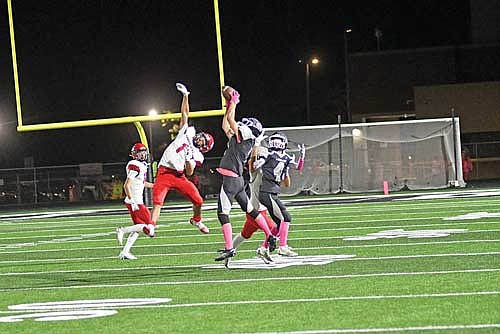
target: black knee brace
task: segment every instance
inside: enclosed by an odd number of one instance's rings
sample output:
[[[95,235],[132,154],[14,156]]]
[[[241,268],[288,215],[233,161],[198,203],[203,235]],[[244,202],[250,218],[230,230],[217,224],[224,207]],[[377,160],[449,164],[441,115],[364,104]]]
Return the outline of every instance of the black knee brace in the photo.
[[[221,225],[221,226],[225,224],[230,223],[229,217],[228,215],[221,212],[218,212],[217,215],[218,215],[218,219]]]
[[[247,213],[254,219],[259,215],[259,211],[258,211],[254,208],[251,212]]]

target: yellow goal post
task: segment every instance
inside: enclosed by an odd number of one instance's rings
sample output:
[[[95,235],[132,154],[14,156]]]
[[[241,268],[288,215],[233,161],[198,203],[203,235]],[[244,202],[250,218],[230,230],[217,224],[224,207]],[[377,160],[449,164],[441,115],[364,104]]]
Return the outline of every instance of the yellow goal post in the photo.
[[[15,42],[14,25],[11,0],[7,0],[12,59],[17,115],[17,132],[24,132],[84,127],[112,125],[130,123],[134,123],[139,133],[141,141],[147,146],[147,138],[140,122],[177,119],[181,119],[181,113],[175,113],[161,114],[154,116],[130,116],[110,118],[95,119],[36,124],[23,124],[20,89],[18,77],[17,59]],[[217,49],[220,88],[224,86],[224,74],[219,14],[219,7],[218,0],[213,0]],[[196,118],[220,116],[224,114],[224,99],[221,94],[221,104],[220,109],[197,111],[190,112],[190,118]]]

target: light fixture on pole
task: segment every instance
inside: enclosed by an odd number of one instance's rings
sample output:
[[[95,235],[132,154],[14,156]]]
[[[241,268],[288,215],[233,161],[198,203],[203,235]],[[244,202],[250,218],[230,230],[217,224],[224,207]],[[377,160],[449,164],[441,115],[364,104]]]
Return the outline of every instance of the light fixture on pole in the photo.
[[[347,122],[350,123],[352,122],[351,106],[350,99],[350,81],[349,60],[348,39],[348,34],[352,31],[349,27],[344,30],[344,47],[345,55],[344,53],[345,61],[345,79],[346,89],[345,87],[346,93],[346,104]]]
[[[311,125],[310,101],[310,65],[315,65],[319,63],[319,59],[315,57],[310,60],[311,61],[306,61],[305,64],[305,73],[306,95],[306,114],[305,121],[307,125]],[[299,60],[299,63],[302,63],[302,60]]]

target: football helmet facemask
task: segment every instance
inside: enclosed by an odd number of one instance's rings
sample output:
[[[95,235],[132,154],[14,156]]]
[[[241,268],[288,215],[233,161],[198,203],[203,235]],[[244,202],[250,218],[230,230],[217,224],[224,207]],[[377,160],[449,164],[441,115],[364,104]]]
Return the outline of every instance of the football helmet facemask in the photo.
[[[285,134],[284,134],[280,132],[275,132],[275,133],[268,137],[268,145],[270,150],[278,151],[282,151],[286,149],[287,148],[288,140]]]
[[[206,153],[210,151],[213,148],[214,144],[214,139],[212,135],[208,133],[203,132],[199,132],[198,134],[197,132],[193,138],[193,145],[199,149],[201,153]]]
[[[135,143],[137,144],[134,144],[131,150],[131,157],[139,161],[147,161],[149,156],[148,150],[146,146],[144,144],[140,143]]]

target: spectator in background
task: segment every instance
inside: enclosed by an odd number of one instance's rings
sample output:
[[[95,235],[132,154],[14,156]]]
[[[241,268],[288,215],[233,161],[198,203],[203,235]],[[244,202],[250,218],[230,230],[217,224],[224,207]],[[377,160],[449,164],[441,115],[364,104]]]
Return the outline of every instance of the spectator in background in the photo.
[[[473,168],[472,160],[471,160],[469,151],[467,148],[463,148],[461,154],[462,164],[462,168],[464,181],[466,181],[470,180],[470,178]]]

